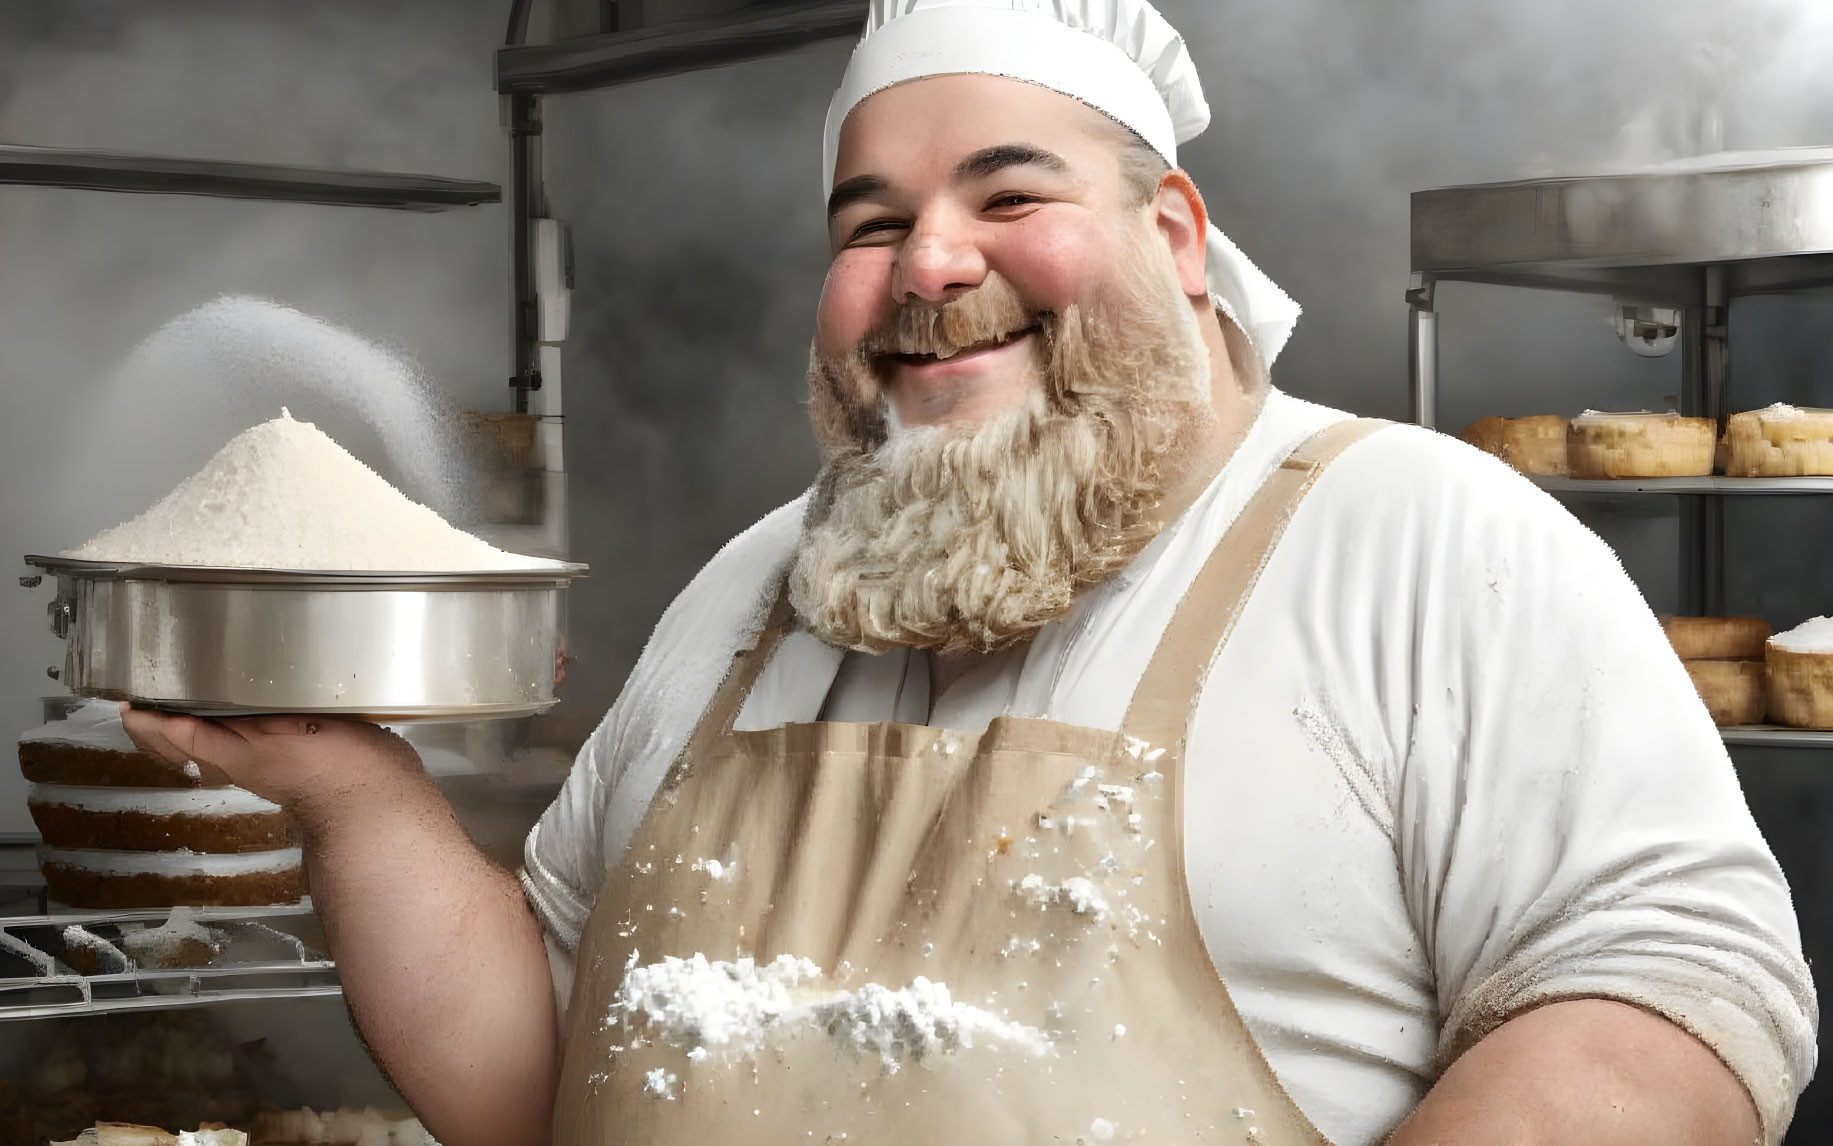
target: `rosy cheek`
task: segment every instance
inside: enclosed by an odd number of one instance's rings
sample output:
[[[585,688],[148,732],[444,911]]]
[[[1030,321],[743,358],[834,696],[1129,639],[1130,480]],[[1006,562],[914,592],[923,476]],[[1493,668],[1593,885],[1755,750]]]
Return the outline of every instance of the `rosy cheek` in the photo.
[[[1110,237],[1090,221],[1077,218],[1048,217],[1042,212],[1008,226],[986,252],[989,264],[1009,280],[1032,306],[1057,311],[1085,296],[1091,284],[1099,283],[1111,274],[1120,251]]]
[[[825,354],[845,353],[852,350],[872,327],[882,320],[888,308],[890,261],[878,248],[841,251],[829,267],[817,308],[816,331],[818,349]]]

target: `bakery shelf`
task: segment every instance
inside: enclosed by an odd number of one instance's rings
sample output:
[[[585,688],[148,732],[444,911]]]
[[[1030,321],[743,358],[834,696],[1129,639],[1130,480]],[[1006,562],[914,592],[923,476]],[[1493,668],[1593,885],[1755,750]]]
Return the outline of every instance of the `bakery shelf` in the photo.
[[[1709,494],[1756,495],[1833,494],[1833,476],[1817,476],[1754,478],[1714,476],[1659,478],[1586,479],[1546,475],[1528,475],[1536,484],[1551,492],[1622,494]]]
[[[503,196],[499,184],[427,175],[237,162],[0,144],[0,185],[8,184],[122,192],[194,195],[429,212],[500,202]]]
[[[1625,170],[1425,190],[1411,196],[1411,271],[1405,294],[1409,310],[1409,384],[1412,421],[1429,429],[1437,426],[1439,387],[1437,285],[1442,282],[1470,282],[1611,296],[1620,323],[1628,310],[1670,309],[1681,378],[1675,404],[1682,416],[1724,419],[1735,409],[1730,373],[1731,303],[1735,298],[1833,288],[1833,148],[1795,148],[1760,152],[1726,153]],[[1677,613],[1715,616],[1725,611],[1725,521],[1722,494],[1833,494],[1833,478],[1748,479],[1710,478],[1597,481],[1535,479],[1558,493],[1678,495],[1680,577]]]
[[[223,946],[205,967],[171,967],[125,964],[123,968],[82,975],[64,962],[63,930],[73,924],[111,943],[119,943],[120,924],[159,924],[172,916],[172,910],[116,911],[60,911],[0,919],[0,1021],[75,1014],[190,1007],[260,999],[327,997],[342,994],[334,963],[314,949],[309,940],[273,924],[293,917],[310,926],[315,925],[309,900],[296,905],[248,908],[188,908],[189,919],[213,930]]]
[[[1797,747],[1821,749],[1833,748],[1833,731],[1820,731],[1772,725],[1723,726],[1720,731],[1725,744],[1772,747]]]

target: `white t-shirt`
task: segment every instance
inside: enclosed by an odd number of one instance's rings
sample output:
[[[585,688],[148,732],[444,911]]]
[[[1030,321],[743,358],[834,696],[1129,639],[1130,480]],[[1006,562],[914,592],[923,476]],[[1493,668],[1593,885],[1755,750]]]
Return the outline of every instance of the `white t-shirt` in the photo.
[[[1609,549],[1548,496],[1498,461],[1434,432],[1396,425],[1348,449],[1302,503],[1210,675],[1193,720],[1186,761],[1186,869],[1204,940],[1244,1019],[1297,1105],[1339,1146],[1380,1142],[1417,1102],[1450,1059],[1522,1006],[1556,997],[1603,996],[1634,1002],[1670,1017],[1709,1043],[1749,1087],[1773,1140],[1814,1068],[1816,1005],[1785,880],[1750,817],[1722,742],[1653,616]],[[1242,506],[1297,442],[1346,415],[1273,391],[1244,442],[1205,493],[1122,574],[1091,591],[1026,645],[978,665],[931,704],[925,656],[844,654],[801,632],[780,645],[738,718],[741,729],[812,720],[901,720],[977,731],[1002,712],[1114,730],[1176,604]],[[737,652],[754,644],[797,538],[802,502],[782,508],[725,547],[667,611],[625,690],[581,754],[564,790],[528,838],[523,883],[546,927],[560,984],[593,900]]]

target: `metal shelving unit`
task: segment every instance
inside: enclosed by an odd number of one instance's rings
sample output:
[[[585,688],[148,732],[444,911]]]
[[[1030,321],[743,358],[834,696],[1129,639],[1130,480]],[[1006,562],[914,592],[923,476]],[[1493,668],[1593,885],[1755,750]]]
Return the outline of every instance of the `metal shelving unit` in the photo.
[[[0,144],[0,184],[123,192],[196,195],[343,206],[356,206],[430,212],[501,201],[501,188],[496,184],[434,176],[143,155],[139,154]]]
[[[1410,389],[1413,421],[1436,427],[1438,387],[1436,284],[1451,281],[1610,295],[1621,305],[1671,310],[1682,359],[1680,414],[1724,421],[1728,415],[1728,307],[1733,298],[1833,286],[1833,148],[1805,148],[1710,156],[1633,171],[1417,191],[1411,198]],[[1724,495],[1833,495],[1833,477],[1739,478],[1717,477],[1599,480],[1535,476],[1536,483],[1555,493],[1672,496],[1679,499],[1682,613],[1712,615],[1724,613]],[[1755,726],[1724,729],[1726,743],[1833,749],[1833,734]]]
[[[335,996],[342,993],[334,965],[305,938],[283,928],[289,919],[314,925],[310,900],[291,906],[185,909],[189,919],[208,929],[220,947],[204,967],[137,966],[119,947],[123,927],[157,926],[173,915],[170,909],[139,911],[57,911],[0,918],[0,1021],[119,1011],[191,1007],[247,1000]],[[66,963],[65,929],[74,926],[110,945],[105,966],[84,974]]]
[[[1634,494],[1685,494],[1772,495],[1833,494],[1833,477],[1814,476],[1783,478],[1691,477],[1632,479],[1581,479],[1543,475],[1528,475],[1532,481],[1550,492],[1563,493]]]
[[[1810,730],[1770,725],[1726,726],[1720,729],[1722,738],[1726,744],[1768,747],[1791,747],[1833,749],[1833,732]]]

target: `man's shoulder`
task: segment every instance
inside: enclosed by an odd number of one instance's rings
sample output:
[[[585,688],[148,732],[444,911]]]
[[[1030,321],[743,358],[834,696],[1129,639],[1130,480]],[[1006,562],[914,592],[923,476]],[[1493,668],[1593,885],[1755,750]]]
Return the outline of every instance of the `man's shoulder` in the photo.
[[[1392,423],[1346,450],[1319,481],[1320,500],[1335,511],[1363,519],[1369,515],[1390,519],[1396,512],[1419,518],[1536,522],[1577,527],[1578,523],[1551,494],[1501,460],[1445,433],[1406,423]]]
[[[723,545],[680,593],[665,612],[645,652],[645,659],[668,652],[680,643],[679,629],[734,631],[733,641],[742,642],[751,631],[761,626],[772,604],[799,537],[808,497],[807,493],[769,513]]]

